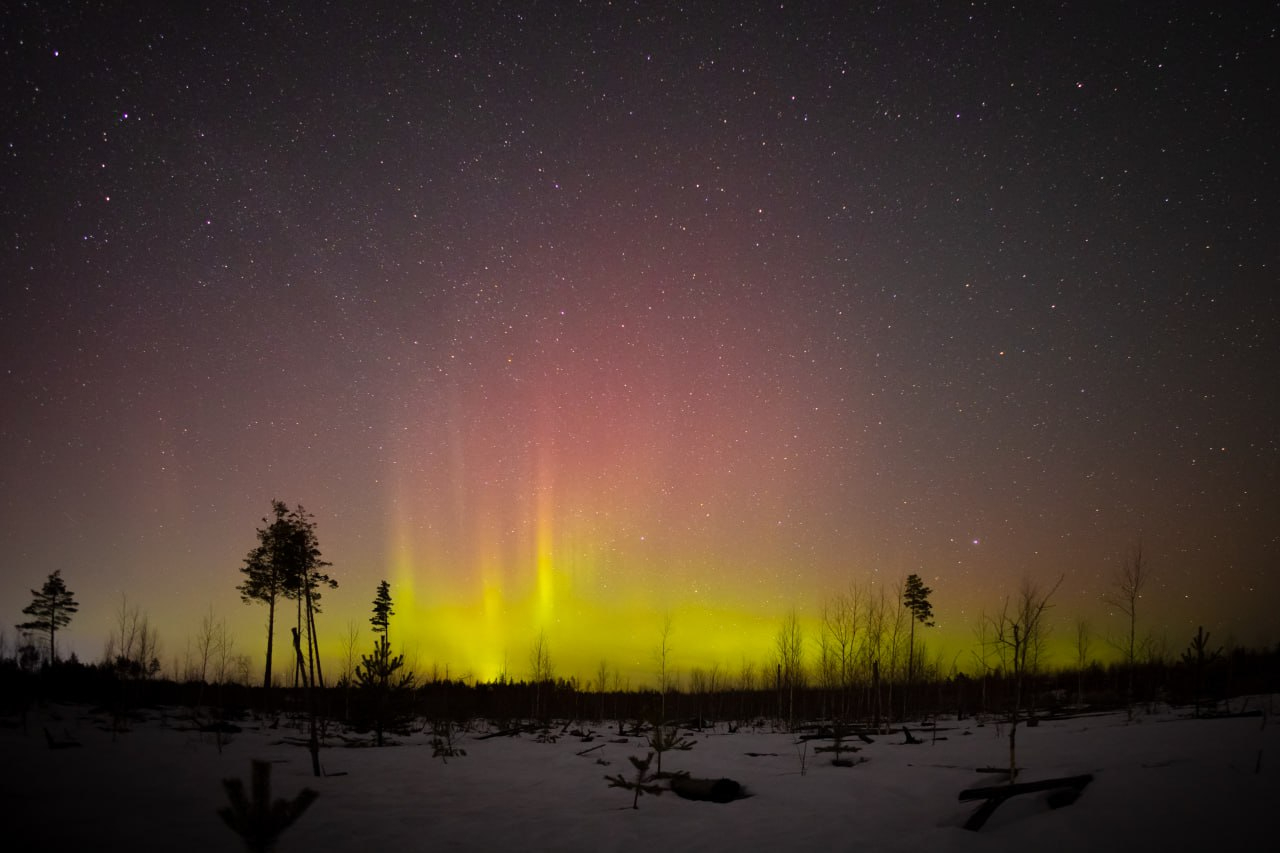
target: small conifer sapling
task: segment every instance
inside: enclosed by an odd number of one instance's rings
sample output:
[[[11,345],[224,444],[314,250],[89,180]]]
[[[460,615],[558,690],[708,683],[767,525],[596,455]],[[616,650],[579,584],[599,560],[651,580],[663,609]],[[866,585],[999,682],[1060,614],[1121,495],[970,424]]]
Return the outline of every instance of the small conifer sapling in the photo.
[[[252,764],[252,801],[245,795],[243,780],[231,778],[222,780],[231,804],[217,812],[229,826],[238,833],[251,853],[268,853],[273,850],[279,837],[318,797],[318,792],[304,787],[292,801],[281,798],[272,802],[270,796],[271,763],[254,760]]]
[[[621,773],[611,776],[604,777],[609,783],[609,787],[617,787],[634,791],[633,800],[633,809],[638,809],[638,799],[643,794],[660,795],[664,789],[655,782],[656,777],[649,772],[654,756],[654,752],[649,752],[643,760],[635,756],[628,756],[629,760],[636,770],[636,776],[634,780],[627,780]]]

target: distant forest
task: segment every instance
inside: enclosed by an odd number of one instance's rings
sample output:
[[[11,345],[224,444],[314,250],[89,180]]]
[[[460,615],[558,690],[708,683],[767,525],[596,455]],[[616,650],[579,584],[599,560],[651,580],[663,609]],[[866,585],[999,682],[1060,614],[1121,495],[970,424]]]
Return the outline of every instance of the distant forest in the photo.
[[[892,595],[853,588],[826,601],[817,636],[806,636],[794,610],[780,621],[770,659],[728,671],[715,666],[678,672],[672,665],[672,621],[668,616],[654,640],[652,684],[634,687],[603,659],[591,680],[558,676],[546,635],[535,636],[523,676],[502,675],[491,681],[452,678],[448,671],[415,672],[393,645],[397,627],[393,589],[384,579],[374,590],[369,620],[373,643],[362,649],[357,625],[349,623],[337,672],[325,674],[319,650],[317,617],[324,592],[338,587],[320,553],[313,519],[305,510],[274,501],[243,564],[238,590],[246,603],[267,607],[266,661],[259,680],[225,624],[210,612],[201,620],[181,662],[162,672],[158,639],[145,614],[121,600],[101,662],[61,661],[56,640],[80,608],[61,572],[52,572],[24,609],[15,644],[0,634],[0,713],[25,716],[35,702],[68,701],[99,705],[123,726],[138,708],[173,705],[200,708],[207,717],[230,721],[249,715],[302,714],[309,718],[313,745],[323,737],[322,720],[338,720],[358,731],[375,731],[378,742],[420,719],[461,722],[481,718],[506,726],[584,720],[701,726],[717,723],[793,728],[817,721],[875,729],[986,715],[1014,723],[1086,709],[1140,708],[1157,704],[1188,705],[1196,715],[1234,713],[1230,699],[1280,691],[1280,644],[1271,649],[1222,648],[1202,628],[1179,650],[1151,641],[1141,630],[1139,605],[1152,570],[1138,545],[1116,572],[1106,601],[1126,618],[1124,635],[1105,640],[1120,657],[1104,667],[1093,653],[1098,641],[1083,619],[1074,624],[1075,665],[1050,667],[1044,659],[1048,612],[1062,579],[1049,586],[1028,580],[977,626],[968,672],[930,652],[923,638],[934,624],[932,591],[917,574],[908,575]],[[286,626],[293,641],[282,651],[275,649],[275,634]]]

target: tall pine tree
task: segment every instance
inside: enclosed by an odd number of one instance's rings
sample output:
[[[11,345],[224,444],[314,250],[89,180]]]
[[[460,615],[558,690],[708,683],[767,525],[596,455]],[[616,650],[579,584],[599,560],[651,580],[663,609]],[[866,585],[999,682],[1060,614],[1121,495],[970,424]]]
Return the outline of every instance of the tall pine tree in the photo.
[[[379,584],[373,604],[373,615],[370,620],[373,632],[385,636],[389,639],[389,618],[394,615],[393,604],[390,594],[388,581],[382,580]]]
[[[246,579],[236,587],[245,603],[256,601],[266,604],[268,608],[268,620],[266,654],[263,689],[270,689],[272,670],[276,604],[286,593],[288,585],[285,575],[286,565],[281,555],[283,544],[288,538],[288,506],[278,500],[272,500],[274,520],[267,518],[262,519],[264,526],[256,531],[259,543],[247,556],[240,570]]]
[[[904,721],[906,714],[906,702],[913,681],[915,648],[914,643],[914,630],[917,622],[929,627],[934,627],[932,606],[928,598],[933,589],[925,586],[919,575],[912,573],[907,578],[903,595],[903,604],[911,614],[908,655],[908,666],[907,689],[904,693]]]
[[[272,516],[263,519],[263,526],[257,530],[258,545],[249,552],[240,570],[246,578],[236,587],[245,603],[260,602],[268,606],[268,621],[264,689],[271,687],[276,609],[282,599],[292,599],[298,603],[298,633],[307,637],[307,664],[295,662],[293,671],[305,674],[318,666],[314,614],[319,611],[320,587],[336,588],[337,583],[321,570],[331,565],[321,559],[313,518],[301,506],[292,510],[282,501],[272,500]]]
[[[23,613],[36,618],[31,621],[14,626],[20,631],[28,631],[48,633],[50,663],[57,661],[55,639],[57,630],[69,624],[70,618],[78,609],[78,604],[60,576],[60,569],[51,573],[40,590],[30,590],[34,597],[32,603],[23,609]]]
[[[412,687],[416,676],[411,672],[399,673],[404,666],[404,654],[392,656],[389,640],[389,621],[394,612],[389,583],[383,579],[379,585],[374,601],[370,621],[376,637],[373,654],[361,656],[362,662],[356,667],[355,676],[357,683],[363,688],[375,694],[375,733],[377,746],[382,746],[385,719],[388,715],[388,704],[392,690]]]

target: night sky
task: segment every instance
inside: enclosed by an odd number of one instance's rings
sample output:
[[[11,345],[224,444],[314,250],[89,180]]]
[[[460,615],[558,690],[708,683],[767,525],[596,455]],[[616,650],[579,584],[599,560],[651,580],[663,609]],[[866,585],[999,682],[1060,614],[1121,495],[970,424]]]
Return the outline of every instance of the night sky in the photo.
[[[211,606],[260,667],[266,609],[239,603],[237,570],[273,497],[308,508],[339,589],[326,595],[319,627],[330,650],[353,619],[365,628],[377,582],[388,578],[398,605],[391,629],[418,663],[478,677],[527,674],[529,643],[544,630],[559,673],[589,676],[603,657],[643,681],[666,613],[677,667],[766,658],[778,620],[793,606],[807,620],[850,582],[888,587],[915,571],[933,588],[937,646],[967,649],[975,622],[1026,576],[1048,583],[1065,574],[1053,614],[1063,641],[1080,615],[1101,635],[1122,627],[1101,601],[1109,576],[1139,541],[1155,574],[1139,617],[1179,652],[1199,626],[1249,645],[1279,641],[1280,395],[1278,4],[795,4],[539,3],[414,5],[375,2],[219,5],[11,2],[3,13],[4,102],[0,330],[0,603],[10,650],[31,588],[59,569],[82,605],[59,649],[97,660],[123,593],[157,626],[167,669]]]

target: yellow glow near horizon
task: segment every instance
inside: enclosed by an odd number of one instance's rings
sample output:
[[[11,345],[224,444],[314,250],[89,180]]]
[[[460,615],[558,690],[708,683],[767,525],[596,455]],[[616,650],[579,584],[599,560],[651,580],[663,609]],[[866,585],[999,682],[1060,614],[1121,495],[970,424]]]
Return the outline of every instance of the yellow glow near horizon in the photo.
[[[422,674],[435,666],[441,674],[447,669],[452,677],[491,681],[502,675],[520,681],[530,676],[529,650],[540,631],[545,633],[557,677],[576,677],[583,684],[593,679],[602,661],[618,673],[632,689],[656,682],[656,653],[665,614],[640,605],[621,607],[560,597],[554,605],[559,616],[546,623],[539,622],[543,603],[536,594],[511,600],[496,586],[488,586],[478,602],[421,606],[416,602],[397,600],[397,615],[392,627],[410,662]],[[686,605],[672,608],[671,670],[686,673],[693,668],[718,666],[721,672],[738,674],[745,659],[754,664],[758,673],[770,653],[779,620],[770,614]]]
[[[665,608],[656,606],[651,596],[637,589],[619,600],[616,591],[607,599],[600,591],[575,585],[570,572],[559,572],[549,554],[539,554],[538,572],[555,573],[549,586],[541,577],[502,584],[495,569],[473,595],[441,597],[417,594],[411,568],[398,561],[392,591],[396,613],[391,626],[396,649],[406,653],[406,662],[423,680],[433,674],[483,683],[502,677],[526,681],[532,672],[528,654],[539,633],[544,631],[557,678],[576,678],[582,687],[594,682],[601,662],[617,673],[625,690],[652,687],[657,683],[657,651],[665,618],[671,617],[669,669],[687,690],[690,670],[716,667],[726,683],[737,683],[744,665],[752,666],[758,686],[769,682],[777,632],[786,613],[772,607],[673,601]],[[917,629],[917,640],[927,644],[926,665],[939,666],[944,677],[958,670],[972,676],[980,671],[978,645],[968,625],[957,623],[952,627]],[[1074,638],[1060,625],[1047,641],[1042,667],[1048,671],[1075,664]],[[816,606],[798,611],[805,642],[805,668],[814,682],[821,622]],[[1101,639],[1095,636],[1090,660],[1111,658]],[[338,655],[337,642],[332,642],[323,653]],[[993,653],[987,663],[994,668],[999,662]]]
[[[413,440],[405,444],[406,454],[386,474],[391,490],[385,567],[370,567],[377,578],[388,577],[393,600],[392,643],[423,680],[435,674],[480,681],[530,678],[529,652],[539,633],[545,634],[556,676],[591,683],[603,661],[632,689],[656,684],[656,653],[665,617],[671,616],[670,669],[687,685],[690,670],[716,668],[735,683],[746,663],[759,681],[769,681],[777,632],[787,612],[796,607],[805,637],[805,665],[812,674],[817,665],[822,581],[797,582],[808,565],[773,540],[781,535],[804,538],[804,531],[775,534],[775,521],[804,496],[791,495],[736,516],[725,510],[726,494],[665,457],[668,446],[601,430],[566,451],[559,440],[556,409],[533,404],[529,440],[515,441],[502,422],[468,419],[465,406],[457,405],[448,458],[435,460],[435,467],[415,464]],[[924,630],[929,664],[973,673],[979,666],[970,626],[957,618],[949,628]],[[830,578],[833,565],[880,588],[876,572],[817,552],[808,555]],[[354,615],[365,632],[374,584],[343,602],[342,621]],[[1060,666],[1074,659],[1063,631],[1052,637],[1050,660]],[[638,448],[644,449],[629,476],[615,467]],[[623,431],[634,421],[619,416]],[[339,654],[336,641],[324,654]]]

